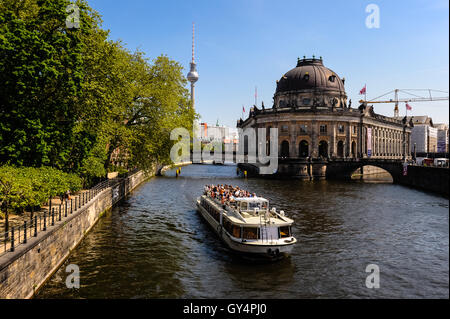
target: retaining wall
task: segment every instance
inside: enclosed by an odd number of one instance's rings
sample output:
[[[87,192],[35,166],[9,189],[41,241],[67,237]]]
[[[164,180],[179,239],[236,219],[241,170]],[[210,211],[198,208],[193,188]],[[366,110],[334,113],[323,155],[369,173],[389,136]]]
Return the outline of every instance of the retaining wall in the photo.
[[[0,298],[32,298],[36,292],[60,266],[84,237],[87,232],[94,226],[103,213],[128,194],[137,186],[150,177],[141,171],[121,180],[115,185],[104,190],[81,208],[61,221],[55,222],[55,226],[48,226],[47,230],[39,232],[36,237],[29,238],[27,243],[16,247],[15,252],[9,252],[0,257]]]
[[[433,167],[419,166],[409,165],[407,171],[407,176],[401,176],[398,182],[400,184],[411,187],[434,192],[445,196],[449,198],[449,169],[447,168]]]

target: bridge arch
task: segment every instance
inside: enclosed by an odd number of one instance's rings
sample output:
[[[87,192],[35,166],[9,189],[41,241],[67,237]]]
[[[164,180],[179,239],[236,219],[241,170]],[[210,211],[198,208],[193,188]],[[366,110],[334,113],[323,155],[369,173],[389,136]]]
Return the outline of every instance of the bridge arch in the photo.
[[[350,160],[342,159],[328,160],[327,167],[327,178],[334,179],[338,179],[351,180],[352,175],[359,169],[364,168],[369,166],[379,168],[377,169],[382,169],[390,174],[394,183],[396,183],[403,178],[403,162],[400,160],[390,160],[364,159],[356,159]]]
[[[378,166],[372,165],[362,165],[351,173],[351,179],[369,179],[367,180],[374,179],[379,179],[381,178],[387,182],[393,182],[393,177],[391,173],[392,172],[390,172],[384,168]]]

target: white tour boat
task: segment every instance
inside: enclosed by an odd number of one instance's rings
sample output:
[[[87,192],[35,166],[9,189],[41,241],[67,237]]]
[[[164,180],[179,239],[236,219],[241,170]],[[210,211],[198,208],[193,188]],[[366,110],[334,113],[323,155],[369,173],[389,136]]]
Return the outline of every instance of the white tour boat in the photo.
[[[269,204],[268,200],[261,197],[253,197],[235,198],[233,203],[228,205],[223,204],[218,200],[207,195],[203,195],[197,199],[197,206],[198,210],[204,218],[231,250],[241,253],[248,254],[257,257],[266,257],[270,259],[279,259],[290,254],[297,240],[292,236],[291,227],[294,221],[286,216],[283,211],[277,212],[275,208],[269,209]]]

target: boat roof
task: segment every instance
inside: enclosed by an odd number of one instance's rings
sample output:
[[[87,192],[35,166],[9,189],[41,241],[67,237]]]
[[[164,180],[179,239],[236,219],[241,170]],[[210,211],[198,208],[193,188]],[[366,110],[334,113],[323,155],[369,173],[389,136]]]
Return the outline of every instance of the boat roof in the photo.
[[[243,212],[239,212],[229,206],[224,212],[231,221],[235,224],[248,225],[253,227],[257,227],[261,225],[261,220],[260,216],[255,216],[251,214],[251,211]],[[271,219],[271,225],[278,226],[282,226],[291,225],[294,221],[286,216],[282,216],[276,215],[278,216],[271,216],[270,221]],[[237,198],[236,200],[242,199],[242,201],[247,202],[264,201],[268,201],[262,197],[251,197],[249,198]],[[202,195],[216,206],[220,207],[218,203],[213,199],[205,195]]]
[[[268,200],[262,197],[239,197],[234,199],[237,201],[244,201],[248,202],[259,201],[268,201]]]

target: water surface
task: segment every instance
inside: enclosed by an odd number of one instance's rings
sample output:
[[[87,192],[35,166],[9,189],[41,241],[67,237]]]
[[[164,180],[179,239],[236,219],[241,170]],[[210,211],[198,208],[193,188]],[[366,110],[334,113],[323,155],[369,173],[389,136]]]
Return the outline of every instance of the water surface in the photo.
[[[173,170],[162,177],[155,177],[135,190],[130,197],[103,217],[63,265],[39,292],[37,298],[424,298],[449,298],[449,200],[436,195],[389,183],[382,180],[369,182],[353,181],[348,182],[241,179],[237,177],[235,166],[192,165],[182,168],[181,176],[177,179]],[[202,219],[195,209],[195,199],[202,191],[204,184],[221,183],[238,185],[269,199],[271,204],[295,220],[293,231],[298,241],[290,258],[276,263],[258,263],[247,261],[231,253]],[[67,289],[65,285],[67,264],[77,264],[80,269],[80,290]],[[368,289],[365,284],[367,264],[377,264],[380,269],[380,289]]]

